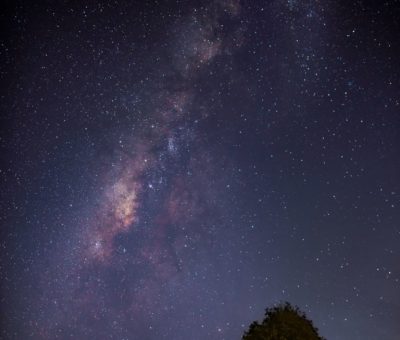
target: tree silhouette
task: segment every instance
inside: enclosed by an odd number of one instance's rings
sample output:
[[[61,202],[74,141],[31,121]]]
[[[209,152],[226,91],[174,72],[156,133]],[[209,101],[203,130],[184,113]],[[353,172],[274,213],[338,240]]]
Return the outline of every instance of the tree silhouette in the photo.
[[[314,327],[312,321],[308,319],[305,314],[298,309],[298,307],[294,307],[287,302],[271,308],[267,308],[265,314],[264,320],[260,323],[256,321],[251,324],[248,330],[243,336],[242,340],[325,340],[318,333],[318,329]]]

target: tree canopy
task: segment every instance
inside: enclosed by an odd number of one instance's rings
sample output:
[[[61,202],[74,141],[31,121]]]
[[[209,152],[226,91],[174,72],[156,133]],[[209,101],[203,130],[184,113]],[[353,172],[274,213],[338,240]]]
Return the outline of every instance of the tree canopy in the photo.
[[[267,308],[265,314],[264,320],[260,323],[256,321],[252,323],[247,331],[243,336],[242,340],[325,340],[318,333],[318,329],[315,328],[311,320],[307,319],[306,315],[297,308],[286,302],[272,308]]]

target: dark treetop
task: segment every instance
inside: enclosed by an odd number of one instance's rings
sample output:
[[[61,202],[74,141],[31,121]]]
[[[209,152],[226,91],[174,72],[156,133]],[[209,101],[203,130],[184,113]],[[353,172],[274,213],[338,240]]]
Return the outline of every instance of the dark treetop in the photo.
[[[318,330],[313,325],[312,321],[308,319],[305,314],[298,309],[298,307],[294,307],[288,303],[285,303],[266,310],[264,320],[260,323],[254,321],[241,339],[246,340],[320,340],[324,339],[318,335]]]

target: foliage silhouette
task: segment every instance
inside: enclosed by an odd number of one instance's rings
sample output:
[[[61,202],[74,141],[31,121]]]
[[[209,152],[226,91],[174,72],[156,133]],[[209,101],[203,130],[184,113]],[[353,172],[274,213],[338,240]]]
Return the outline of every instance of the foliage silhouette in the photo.
[[[306,315],[296,307],[292,306],[290,303],[286,302],[272,308],[267,308],[265,314],[264,320],[260,323],[256,321],[251,324],[248,330],[242,337],[243,340],[325,340],[318,333],[318,329],[315,328],[311,320],[307,319]]]

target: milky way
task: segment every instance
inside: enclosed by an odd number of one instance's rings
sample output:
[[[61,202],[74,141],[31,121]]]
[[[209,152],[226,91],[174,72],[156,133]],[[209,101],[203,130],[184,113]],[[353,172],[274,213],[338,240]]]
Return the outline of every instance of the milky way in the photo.
[[[400,179],[399,142],[399,10],[396,1],[373,5],[366,2],[213,0],[180,2],[150,1],[79,4],[20,3],[3,7],[1,47],[2,110],[1,165],[1,339],[239,339],[251,322],[262,317],[265,308],[281,301],[290,301],[305,311],[326,339],[396,339],[400,333],[399,202]]]

